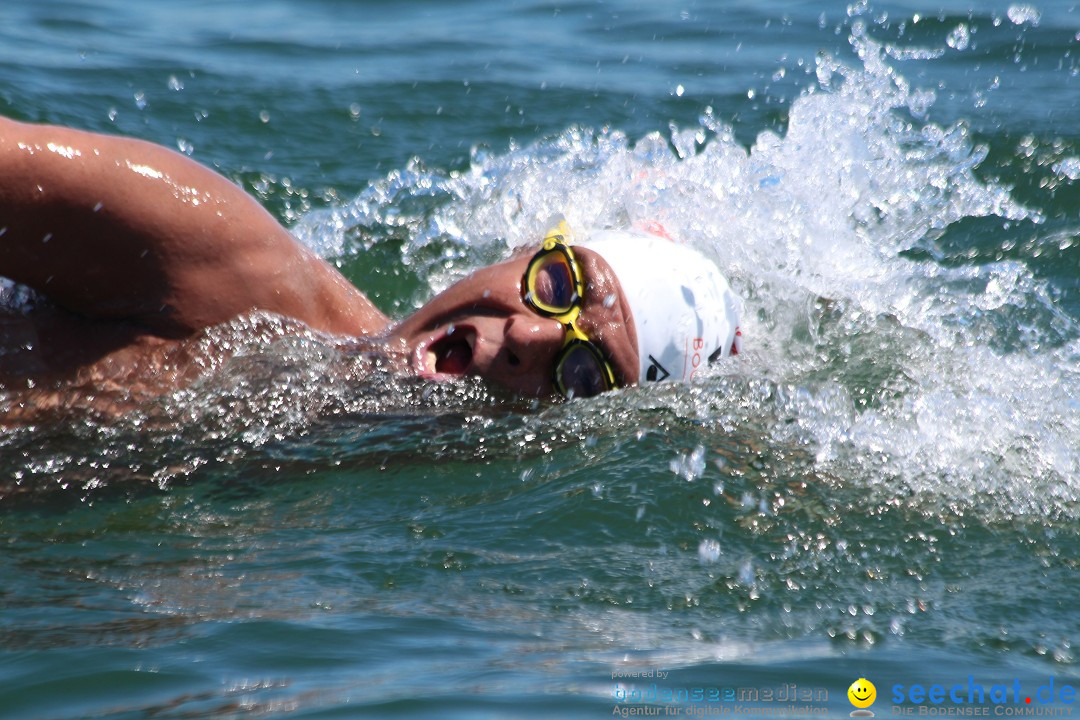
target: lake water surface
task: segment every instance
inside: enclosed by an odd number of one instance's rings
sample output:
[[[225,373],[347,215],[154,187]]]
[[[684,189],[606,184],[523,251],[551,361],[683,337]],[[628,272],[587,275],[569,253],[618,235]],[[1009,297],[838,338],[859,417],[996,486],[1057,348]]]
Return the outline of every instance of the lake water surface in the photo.
[[[849,716],[848,686],[861,677],[877,685],[877,713],[1070,714],[1080,667],[1080,275],[1080,13],[1075,2],[687,2],[466,0],[462,2],[6,0],[0,12],[0,114],[148,139],[186,153],[233,179],[398,318],[471,269],[532,243],[555,211],[577,226],[621,226],[653,219],[716,259],[745,301],[744,352],[695,385],[625,390],[587,401],[555,404],[511,401],[473,381],[437,387],[381,376],[358,382],[356,361],[313,337],[282,337],[241,322],[214,330],[208,340],[238,346],[236,357],[197,385],[114,422],[82,414],[0,433],[0,718],[606,717],[647,711],[680,716]]]

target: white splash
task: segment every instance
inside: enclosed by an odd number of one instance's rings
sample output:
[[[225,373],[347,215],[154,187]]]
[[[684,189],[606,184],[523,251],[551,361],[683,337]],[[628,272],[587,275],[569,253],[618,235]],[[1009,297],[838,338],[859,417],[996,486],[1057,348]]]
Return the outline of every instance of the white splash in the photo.
[[[1006,189],[973,173],[987,155],[963,121],[946,127],[924,121],[935,94],[914,87],[889,64],[897,49],[879,45],[855,25],[852,40],[863,66],[855,69],[825,55],[817,59],[817,84],[792,103],[785,134],[763,131],[748,150],[708,107],[697,126],[652,133],[634,142],[618,129],[569,128],[557,137],[497,155],[476,148],[470,169],[459,173],[430,172],[416,160],[373,186],[347,206],[305,219],[297,231],[302,238],[321,237],[319,252],[348,252],[348,234],[360,226],[406,235],[401,260],[435,291],[511,247],[532,245],[555,212],[581,230],[659,221],[669,233],[712,255],[746,301],[743,356],[716,371],[716,392],[662,395],[676,413],[729,428],[736,396],[746,402],[745,417],[763,417],[775,442],[809,444],[821,470],[857,483],[880,484],[885,493],[991,502],[1002,513],[1032,515],[1066,511],[1080,498],[1080,328],[1056,306],[1047,284],[1018,259],[942,264],[939,242],[959,220],[994,219],[1004,229],[1041,224],[1042,215],[1016,202]],[[671,471],[693,480],[701,473],[693,454],[672,459]],[[1034,11],[1016,6],[1009,18],[1035,23]],[[956,29],[950,45],[963,50],[971,35]],[[1063,159],[1056,171],[1071,178],[1074,163]]]

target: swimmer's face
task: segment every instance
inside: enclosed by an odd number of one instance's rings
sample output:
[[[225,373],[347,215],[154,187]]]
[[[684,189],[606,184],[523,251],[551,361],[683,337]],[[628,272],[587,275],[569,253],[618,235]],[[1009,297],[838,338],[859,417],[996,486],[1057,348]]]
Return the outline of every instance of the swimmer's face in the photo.
[[[473,374],[524,396],[546,396],[554,394],[553,371],[556,355],[562,348],[565,332],[561,322],[539,315],[522,301],[521,280],[532,255],[531,251],[477,271],[441,293],[392,330],[390,337],[404,343],[413,372],[433,380]],[[581,247],[574,248],[585,277],[586,291],[577,325],[607,355],[614,369],[618,386],[634,385],[638,376],[637,340],[630,311],[612,269],[599,255]]]

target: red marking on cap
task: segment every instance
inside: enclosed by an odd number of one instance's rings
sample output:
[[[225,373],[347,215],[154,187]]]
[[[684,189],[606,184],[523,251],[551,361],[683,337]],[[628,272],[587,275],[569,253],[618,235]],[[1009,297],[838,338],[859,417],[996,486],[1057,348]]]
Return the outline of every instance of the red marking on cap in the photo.
[[[651,234],[668,240],[675,243],[677,241],[669,234],[661,223],[655,220],[651,220],[640,224],[639,228]]]

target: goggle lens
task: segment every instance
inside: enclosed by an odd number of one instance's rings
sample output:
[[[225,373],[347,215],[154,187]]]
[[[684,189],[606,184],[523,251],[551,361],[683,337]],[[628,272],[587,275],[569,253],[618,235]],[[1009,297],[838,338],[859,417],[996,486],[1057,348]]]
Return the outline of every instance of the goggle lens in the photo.
[[[595,396],[610,389],[613,385],[609,380],[609,371],[605,370],[606,363],[593,344],[573,339],[562,351],[556,365],[555,377],[558,390],[567,398]]]
[[[577,293],[574,272],[569,259],[560,249],[543,253],[537,256],[530,265],[526,276],[527,286],[527,298],[538,310],[551,315],[567,314],[578,302],[579,298]]]

